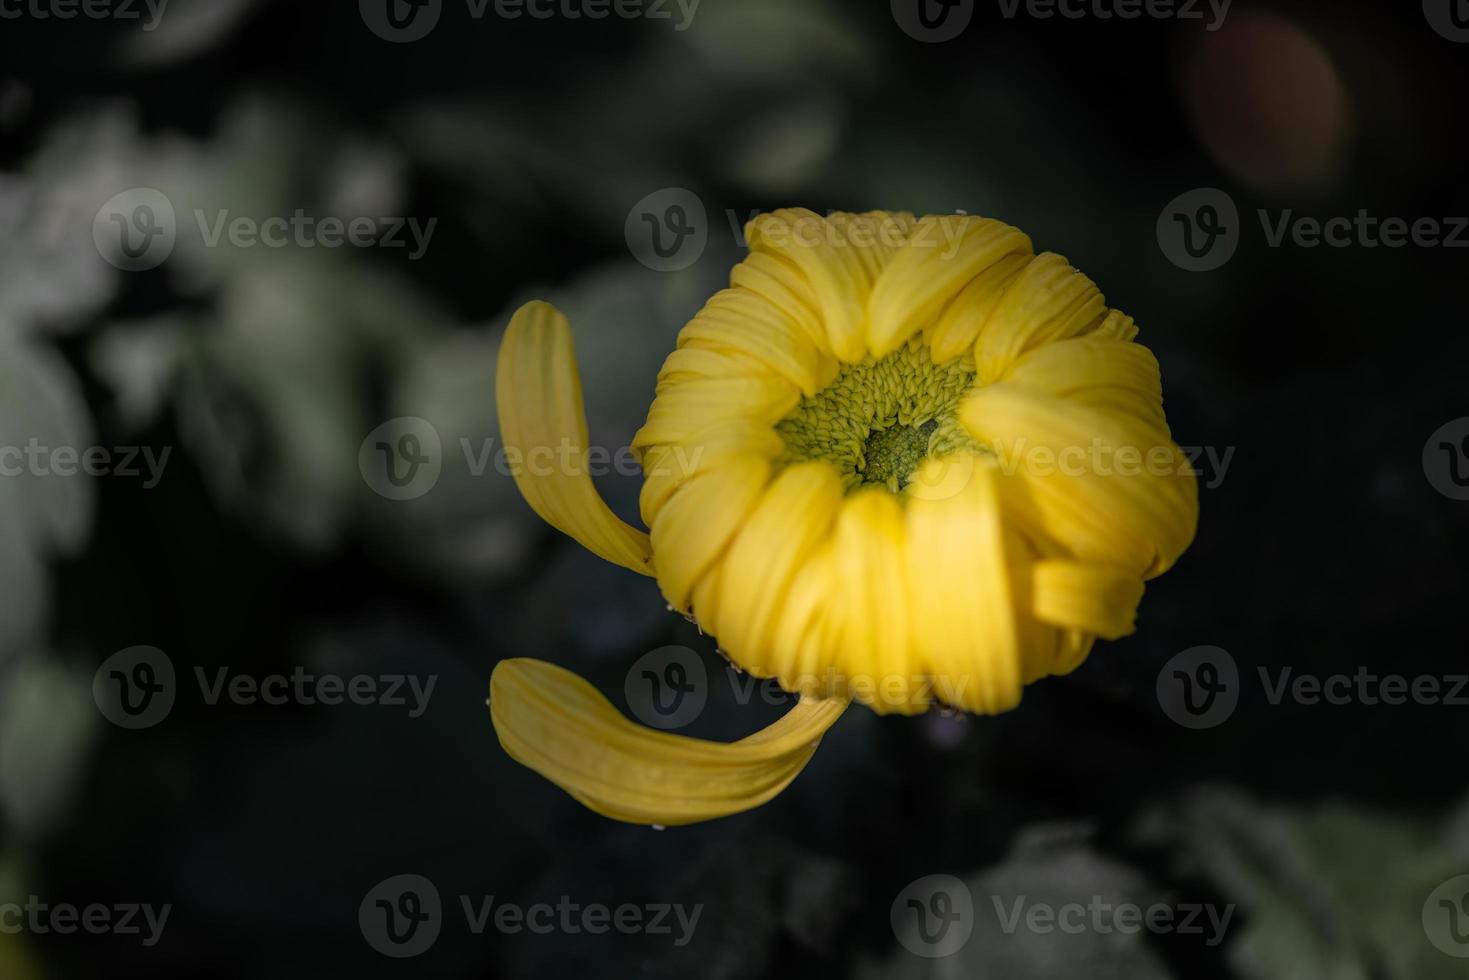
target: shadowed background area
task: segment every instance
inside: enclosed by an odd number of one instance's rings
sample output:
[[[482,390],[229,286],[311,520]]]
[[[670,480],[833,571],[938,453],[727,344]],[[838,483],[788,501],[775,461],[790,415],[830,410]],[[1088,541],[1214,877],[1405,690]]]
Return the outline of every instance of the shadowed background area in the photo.
[[[548,18],[445,0],[432,27],[408,4],[198,0],[71,8],[62,0],[0,0],[0,790],[0,977],[312,977],[1126,977],[1130,980],[1443,980],[1464,975],[1469,909],[1451,881],[1469,871],[1465,628],[1469,493],[1463,101],[1469,86],[1463,3],[1237,2],[1172,6],[1199,16],[1104,17],[1127,2],[1052,5],[964,0],[935,28],[933,6],[805,0],[544,4]],[[1099,646],[1079,671],[1029,688],[1019,710],[997,718],[885,718],[850,710],[791,789],[764,808],[716,823],[663,831],[602,820],[503,754],[484,708],[491,668],[504,657],[537,656],[578,670],[625,708],[640,656],[679,645],[703,666],[705,707],[683,732],[734,739],[777,717],[788,701],[728,670],[712,639],[667,610],[654,584],[599,561],[537,520],[502,470],[492,382],[499,335],[519,302],[552,299],[574,324],[593,442],[616,459],[642,421],[673,337],[743,254],[743,223],[758,210],[786,206],[980,213],[1013,223],[1090,275],[1159,357],[1174,438],[1198,451],[1202,518],[1195,546],[1144,597],[1136,636]],[[1227,926],[1132,931],[1014,924],[1011,910],[1100,904],[1230,909]],[[432,945],[412,959],[386,955],[370,921],[380,884],[405,874],[431,881],[442,905]],[[698,910],[691,923],[590,932],[574,915],[544,935],[500,925],[483,910],[541,904]],[[929,875],[951,875],[971,901],[962,949],[933,959],[905,904]],[[175,672],[166,717],[121,716],[106,692],[141,659]],[[162,929],[66,928],[55,907],[171,907]],[[1202,720],[1179,705],[1175,670],[1219,690],[1228,711]],[[615,462],[598,484],[619,514],[635,519],[639,476]],[[1433,678],[1440,697],[1382,703],[1381,677]],[[428,476],[387,480],[377,443],[421,454]],[[373,685],[336,705],[303,677]],[[1336,704],[1289,687],[1344,673]],[[1391,247],[1388,218],[1439,236]],[[290,689],[272,705],[248,690],[274,676]]]

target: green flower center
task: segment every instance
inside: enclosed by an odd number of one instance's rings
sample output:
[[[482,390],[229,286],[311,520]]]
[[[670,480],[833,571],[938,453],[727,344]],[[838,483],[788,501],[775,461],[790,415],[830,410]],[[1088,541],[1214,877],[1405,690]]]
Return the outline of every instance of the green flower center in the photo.
[[[976,375],[972,359],[965,357],[934,365],[927,345],[915,337],[899,350],[878,360],[870,357],[857,364],[843,364],[832,383],[805,400],[775,427],[787,445],[782,464],[821,459],[835,465],[848,492],[865,485],[883,486],[895,494],[901,491],[918,465],[931,455],[939,455],[958,447],[965,439],[954,414],[960,399],[971,389]]]

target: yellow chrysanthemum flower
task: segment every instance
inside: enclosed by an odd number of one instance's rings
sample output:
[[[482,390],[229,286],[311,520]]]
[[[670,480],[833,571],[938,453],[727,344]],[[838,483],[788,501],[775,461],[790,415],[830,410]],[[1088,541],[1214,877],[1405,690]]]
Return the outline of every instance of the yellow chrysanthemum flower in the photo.
[[[686,328],[661,370],[646,423],[633,440],[646,476],[639,505],[650,535],[621,522],[598,496],[587,471],[587,431],[569,324],[554,307],[535,301],[516,312],[503,339],[496,375],[503,442],[512,461],[555,455],[567,466],[518,466],[516,483],[537,514],[597,555],[656,579],[670,606],[694,618],[737,666],[802,698],[773,726],[735,743],[709,742],[634,725],[583,679],[545,662],[515,658],[498,664],[491,682],[492,719],[506,752],[607,817],[650,824],[688,823],[742,811],[771,799],[794,778],[851,699],[883,712],[917,713],[939,703],[986,715],[1015,707],[1025,683],[1076,668],[1096,639],[1130,634],[1145,580],[1168,569],[1192,540],[1197,519],[1197,481],[1165,424],[1158,365],[1128,316],[1107,308],[1096,285],[1054,253],[1034,254],[1029,237],[999,221],[964,215],[834,214],[785,209],[755,218],[746,229],[750,253]]]

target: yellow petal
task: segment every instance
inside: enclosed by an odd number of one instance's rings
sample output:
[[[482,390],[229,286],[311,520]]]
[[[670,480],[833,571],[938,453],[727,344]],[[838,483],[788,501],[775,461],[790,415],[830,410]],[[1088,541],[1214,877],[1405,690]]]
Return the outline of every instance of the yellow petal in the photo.
[[[1011,283],[981,331],[976,343],[975,358],[981,383],[989,384],[1001,378],[1012,362],[1024,352],[1040,345],[1084,333],[1102,321],[1105,310],[1103,297],[1093,282],[1068,264],[1064,257],[1051,253],[1042,253],[1034,258]]]
[[[880,488],[863,488],[846,499],[837,518],[832,553],[834,590],[829,599],[837,628],[835,655],[847,678],[851,697],[881,713],[917,714],[929,707],[930,699],[924,674],[910,655],[910,623],[908,569],[905,563],[905,536],[903,511],[896,496]]]
[[[1095,407],[1147,419],[1167,429],[1163,411],[1161,378],[1157,360],[1145,346],[1090,334],[1036,348],[1019,357],[1006,372],[1004,381],[1041,390]]]
[[[747,240],[752,251],[772,253],[788,261],[804,274],[818,300],[830,348],[840,360],[850,363],[859,362],[866,353],[865,304],[872,285],[872,276],[841,227],[807,209],[782,209],[754,218],[747,227]]]
[[[1021,657],[1011,566],[994,462],[971,453],[926,461],[916,472],[907,503],[907,562],[912,609],[913,644],[923,668],[935,678],[935,693],[948,703],[977,713],[994,714],[1015,706],[1021,695]],[[947,474],[962,473],[965,478],[957,486]]]
[[[798,267],[777,255],[765,252],[752,252],[731,271],[731,285],[747,289],[763,297],[784,312],[796,322],[815,346],[824,354],[831,354],[831,347],[820,315],[821,305],[810,283]]]
[[[638,726],[624,717],[593,686],[571,672],[542,661],[516,658],[498,663],[491,678],[490,711],[500,743],[511,757],[547,778],[589,808],[612,819],[651,825],[682,825],[738,813],[763,804],[783,790],[810,760],[821,738],[842,713],[847,703],[832,699],[803,699],[776,723],[733,744],[706,741]]]
[[[764,455],[749,454],[733,457],[695,476],[675,491],[659,511],[651,527],[652,546],[659,557],[658,582],[665,599],[679,611],[690,612],[689,597],[698,579],[718,558],[760,499],[769,483],[772,463]]]
[[[1007,382],[980,387],[959,406],[960,420],[976,442],[994,453],[1006,478],[1000,483],[1007,513],[1034,540],[1050,541],[1064,554],[1089,561],[1114,564],[1149,579],[1170,567],[1194,537],[1198,514],[1196,477],[1164,429],[1146,420],[1120,416]]]
[[[871,280],[875,282],[890,261],[904,245],[916,222],[912,213],[873,211],[860,213],[834,212],[827,218],[845,241],[851,245]]]
[[[653,525],[663,505],[676,490],[699,474],[721,466],[734,457],[761,456],[772,463],[785,449],[785,443],[771,427],[755,421],[739,420],[720,425],[684,442],[664,444],[652,447],[643,454],[642,464],[644,481],[639,500],[642,519],[649,527]]]
[[[733,350],[719,350],[701,347],[685,347],[671,352],[660,369],[655,388],[655,395],[662,394],[671,387],[692,381],[756,377],[770,373],[767,366],[749,355]]]
[[[1134,340],[1139,331],[1133,318],[1117,310],[1109,310],[1102,323],[1089,335],[1097,337],[1116,340],[1125,342]]]
[[[678,347],[701,346],[718,350],[734,350],[749,355],[797,385],[806,396],[814,395],[836,372],[836,361],[823,357],[798,324],[777,307],[751,291],[733,288],[718,292],[679,334]],[[827,361],[830,367],[823,367],[822,361]]]
[[[1041,621],[1079,631],[1093,633],[1108,639],[1116,639],[1134,632],[1136,612],[1144,591],[1142,579],[1118,567],[1058,559],[1047,559],[1035,563],[1032,572],[1032,606],[1035,616]]]
[[[587,465],[588,437],[581,389],[570,328],[565,316],[548,303],[536,301],[522,306],[513,316],[501,343],[496,370],[496,399],[502,438],[508,458],[514,463],[512,474],[521,493],[537,515],[600,557],[646,575],[654,574],[650,537],[616,517],[595,490]]]
[[[771,426],[791,412],[800,401],[802,395],[796,385],[780,375],[768,372],[760,374],[703,379],[668,385],[655,396],[645,423],[633,437],[632,446],[640,451],[655,445],[689,441],[713,428],[741,421],[758,421]]]
[[[843,498],[843,486],[835,468],[821,460],[789,466],[777,476],[732,543],[720,567],[721,583],[713,606],[695,599],[702,624],[717,636],[722,648],[744,669],[759,678],[789,674],[797,651],[773,644],[776,622],[791,580],[806,558],[826,539]]]
[[[868,302],[868,345],[874,358],[891,353],[937,314],[968,282],[1010,253],[1030,253],[1031,242],[1022,232],[999,221],[964,215],[939,215],[919,219],[905,245],[894,256],[875,283]]]
[[[1032,258],[1028,244],[1025,250],[1004,256],[970,280],[925,330],[925,337],[930,341],[931,357],[935,363],[942,363],[960,356],[972,348],[981,329],[988,320],[1013,280]]]

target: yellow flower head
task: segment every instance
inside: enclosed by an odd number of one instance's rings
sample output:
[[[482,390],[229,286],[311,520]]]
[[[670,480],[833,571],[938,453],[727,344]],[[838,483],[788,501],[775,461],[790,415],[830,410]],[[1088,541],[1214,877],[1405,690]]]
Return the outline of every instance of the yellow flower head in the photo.
[[[773,797],[799,772],[850,699],[884,712],[918,713],[938,703],[986,715],[1015,707],[1025,683],[1075,669],[1097,638],[1130,634],[1145,580],[1168,569],[1192,540],[1197,519],[1197,483],[1165,424],[1158,364],[1128,316],[1107,308],[1095,284],[1054,253],[1034,254],[1029,237],[1002,222],[969,215],[833,214],[791,209],[759,216],[748,226],[749,255],[687,326],[663,366],[646,423],[633,440],[645,473],[639,508],[650,535],[620,521],[599,497],[586,470],[586,427],[569,326],[555,308],[535,301],[517,311],[505,335],[497,370],[497,399],[506,451],[524,460],[538,447],[561,447],[571,466],[516,469],[517,485],[539,516],[609,561],[654,576],[671,606],[696,619],[737,666],[803,697],[777,724],[736,743],[709,742],[635,726],[582,679],[548,663],[517,659],[499,664],[490,683],[492,717],[505,750],[592,808],[617,819],[654,824],[686,823],[745,810]]]

